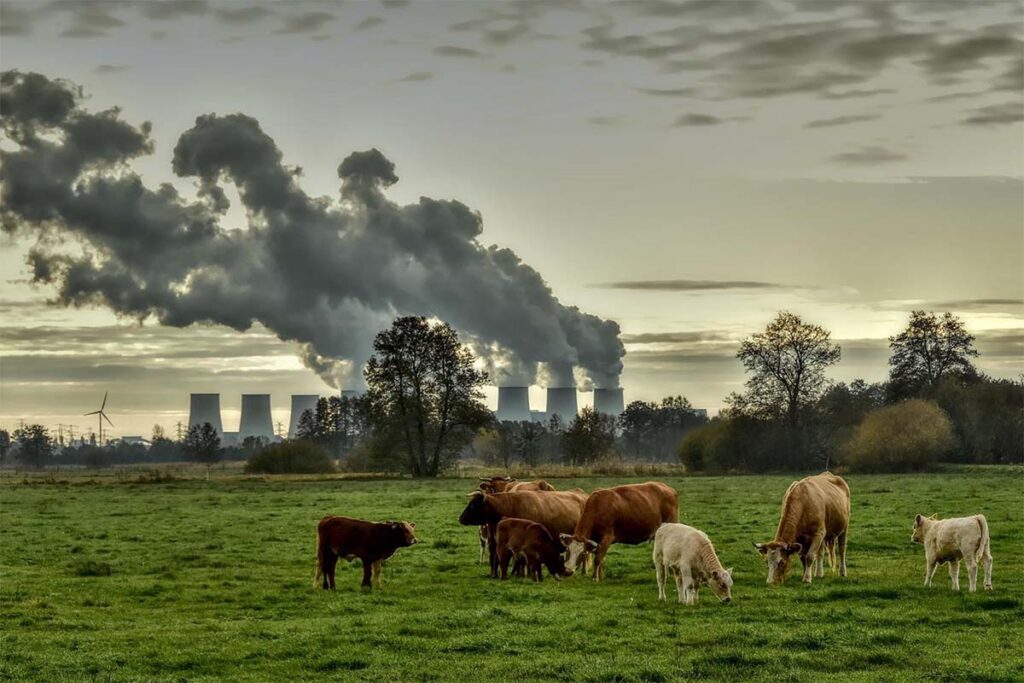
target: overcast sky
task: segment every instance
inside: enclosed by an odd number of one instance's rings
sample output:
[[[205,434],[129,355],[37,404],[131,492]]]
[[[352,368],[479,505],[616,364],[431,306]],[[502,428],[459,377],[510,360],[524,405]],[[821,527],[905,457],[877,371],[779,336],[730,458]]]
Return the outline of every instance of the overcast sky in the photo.
[[[36,73],[82,86],[84,111],[120,108],[120,118],[135,127],[149,121],[153,149],[129,164],[149,188],[172,182],[185,201],[197,201],[198,178],[177,176],[171,164],[175,146],[201,115],[247,113],[273,140],[306,196],[339,199],[339,164],[354,151],[379,149],[400,180],[383,192],[399,207],[424,197],[459,201],[482,218],[479,244],[507,247],[544,278],[560,305],[618,323],[626,353],[621,381],[627,401],[679,394],[714,412],[745,379],[735,353],[738,342],[786,308],[830,329],[844,351],[834,379],[885,378],[888,336],[898,332],[913,308],[955,311],[978,338],[979,368],[998,377],[1019,377],[1024,370],[1023,20],[1020,2],[629,1],[256,3],[184,1],[0,3],[2,69]],[[289,393],[327,393],[328,386],[299,360],[299,344],[258,323],[246,333],[208,324],[179,329],[117,317],[108,307],[47,305],[57,294],[53,286],[34,284],[26,258],[39,236],[18,230],[0,236],[0,427],[15,427],[20,419],[84,426],[106,390],[116,434],[136,434],[186,418],[189,392],[221,392],[226,430],[234,429],[241,393],[272,393],[275,417],[287,423]],[[219,224],[247,230],[246,202],[224,181],[231,206]],[[534,409],[543,408],[543,389],[533,388]]]

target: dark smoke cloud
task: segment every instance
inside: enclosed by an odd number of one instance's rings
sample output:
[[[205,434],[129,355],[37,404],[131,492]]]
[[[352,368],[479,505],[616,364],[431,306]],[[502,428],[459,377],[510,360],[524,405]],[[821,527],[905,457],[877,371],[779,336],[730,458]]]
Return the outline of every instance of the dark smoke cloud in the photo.
[[[91,113],[81,106],[82,95],[74,85],[33,73],[5,72],[0,77],[0,119],[8,145],[0,153],[0,218],[4,232],[38,237],[28,256],[34,282],[54,286],[61,305],[103,305],[124,316],[179,327],[212,322],[245,331],[259,322],[281,339],[300,343],[303,361],[334,387],[369,356],[374,335],[400,313],[434,316],[452,323],[481,351],[515,373],[534,380],[539,363],[559,368],[582,368],[587,379],[603,387],[617,385],[624,353],[617,324],[561,304],[539,273],[508,249],[481,244],[482,217],[458,201],[424,198],[403,207],[387,199],[383,191],[398,180],[393,163],[376,149],[352,154],[340,163],[341,202],[307,196],[297,184],[298,171],[285,165],[280,150],[255,119],[242,114],[201,116],[178,140],[171,163],[177,176],[197,179],[198,201],[188,201],[170,184],[147,188],[128,163],[152,150],[148,123],[135,127],[122,120],[117,109]],[[250,220],[246,230],[228,229],[221,221],[230,204],[223,185],[234,184]]]

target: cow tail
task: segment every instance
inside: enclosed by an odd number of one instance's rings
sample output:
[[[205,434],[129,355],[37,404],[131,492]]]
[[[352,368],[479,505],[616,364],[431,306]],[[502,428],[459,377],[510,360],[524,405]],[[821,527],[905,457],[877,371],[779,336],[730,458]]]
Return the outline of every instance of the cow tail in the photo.
[[[320,582],[323,572],[323,534],[320,529],[318,529],[317,536],[317,542],[316,563],[314,579],[314,588],[319,587]]]
[[[976,556],[979,559],[990,553],[990,539],[987,521],[984,515],[979,514],[974,518],[980,527],[981,537]]]

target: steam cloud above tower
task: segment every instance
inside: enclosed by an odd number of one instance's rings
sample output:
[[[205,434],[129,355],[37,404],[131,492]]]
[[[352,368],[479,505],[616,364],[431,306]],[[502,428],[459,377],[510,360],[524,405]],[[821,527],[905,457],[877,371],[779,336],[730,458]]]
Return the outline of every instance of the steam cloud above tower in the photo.
[[[340,163],[341,200],[307,196],[298,185],[299,170],[283,165],[281,152],[255,119],[242,114],[201,116],[178,140],[172,159],[175,175],[198,180],[198,201],[184,199],[170,183],[148,188],[127,163],[153,151],[148,122],[136,127],[122,120],[118,108],[93,113],[82,107],[82,91],[68,82],[11,70],[0,75],[0,118],[7,143],[0,153],[0,190],[3,232],[36,237],[28,258],[34,282],[55,287],[60,305],[102,305],[121,315],[177,327],[216,323],[242,331],[259,322],[283,340],[301,343],[301,360],[333,388],[349,381],[371,352],[373,336],[397,315],[423,314],[449,321],[474,345],[498,383],[525,385],[537,379],[538,362],[558,386],[564,386],[566,369],[580,368],[588,381],[599,387],[617,387],[624,353],[617,324],[560,303],[542,277],[509,249],[481,244],[482,217],[458,201],[425,198],[403,207],[387,199],[383,191],[398,180],[393,163],[375,149],[353,153]],[[223,184],[235,184],[249,220],[245,230],[221,225],[230,204]]]

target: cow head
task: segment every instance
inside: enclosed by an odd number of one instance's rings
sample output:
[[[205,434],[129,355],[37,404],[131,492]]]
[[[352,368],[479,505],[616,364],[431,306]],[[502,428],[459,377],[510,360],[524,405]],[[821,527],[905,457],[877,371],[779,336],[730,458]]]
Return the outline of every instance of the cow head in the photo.
[[[576,571],[580,569],[584,562],[587,554],[595,552],[599,545],[592,540],[573,535],[562,533],[559,537],[562,544],[567,550],[567,555],[565,561],[565,565],[571,570]]]
[[[731,602],[731,588],[733,584],[732,573],[732,568],[712,571],[707,581],[709,587],[712,591],[723,603],[727,603]]]
[[[768,543],[754,543],[755,547],[765,560],[768,566],[767,584],[782,584],[792,556],[800,553],[803,548],[800,543],[785,543],[773,541]]]
[[[916,515],[913,528],[911,541],[915,543],[924,543],[926,529],[929,522],[935,519],[937,516],[925,517],[920,514]]]
[[[389,523],[398,540],[399,547],[407,547],[417,544],[418,540],[415,536],[415,523],[401,521],[389,522]]]
[[[474,491],[468,495],[470,500],[458,519],[460,524],[470,526],[480,526],[488,524],[495,521],[495,515],[487,501],[487,495],[482,491]]]
[[[488,478],[480,477],[479,489],[484,492],[491,494],[505,492],[511,484],[516,482],[515,478],[495,476]]]

